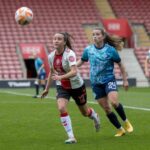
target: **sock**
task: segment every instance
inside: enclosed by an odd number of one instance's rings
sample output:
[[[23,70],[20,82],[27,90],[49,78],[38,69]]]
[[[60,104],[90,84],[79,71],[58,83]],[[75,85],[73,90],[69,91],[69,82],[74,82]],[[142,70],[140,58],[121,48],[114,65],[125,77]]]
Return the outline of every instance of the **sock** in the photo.
[[[42,85],[43,90],[45,90],[45,85]]]
[[[63,125],[67,134],[69,138],[73,138],[74,136],[73,132],[72,125],[70,117],[67,112],[66,113],[62,113],[60,116],[62,125]]]
[[[123,121],[126,121],[127,117],[126,119],[126,115],[123,107],[122,104],[119,103],[118,107],[116,108],[115,109]]]
[[[107,116],[110,121],[117,129],[121,128],[121,125],[117,118],[118,117],[114,114],[116,113],[110,112],[112,113],[107,114]]]
[[[90,119],[94,119],[96,115],[96,111],[95,113],[94,109],[90,108],[88,108],[88,114],[89,112],[88,116]]]
[[[36,91],[36,95],[39,95],[39,85],[37,84],[35,85]]]

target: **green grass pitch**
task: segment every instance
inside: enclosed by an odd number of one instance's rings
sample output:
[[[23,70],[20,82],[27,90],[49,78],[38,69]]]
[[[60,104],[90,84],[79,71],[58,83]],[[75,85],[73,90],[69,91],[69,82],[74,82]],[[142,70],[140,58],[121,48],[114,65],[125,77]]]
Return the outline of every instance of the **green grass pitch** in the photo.
[[[78,142],[75,144],[68,145],[64,144],[64,140],[66,140],[67,136],[63,128],[60,123],[59,114],[56,103],[55,98],[55,89],[50,89],[49,96],[52,98],[40,100],[40,98],[36,99],[32,98],[30,95],[34,94],[34,89],[0,89],[0,150],[121,150],[150,150],[150,88],[131,88],[127,93],[123,89],[119,89],[119,98],[121,103],[125,105],[125,110],[129,119],[132,123],[134,127],[134,132],[118,138],[114,137],[116,130],[109,122],[100,106],[92,102],[94,102],[92,94],[91,89],[88,89],[88,105],[92,107],[100,114],[101,118],[101,128],[100,132],[96,133],[93,126],[93,122],[87,118],[82,117],[78,109],[73,101],[70,102],[68,106],[68,111],[71,117],[73,125],[74,132]]]

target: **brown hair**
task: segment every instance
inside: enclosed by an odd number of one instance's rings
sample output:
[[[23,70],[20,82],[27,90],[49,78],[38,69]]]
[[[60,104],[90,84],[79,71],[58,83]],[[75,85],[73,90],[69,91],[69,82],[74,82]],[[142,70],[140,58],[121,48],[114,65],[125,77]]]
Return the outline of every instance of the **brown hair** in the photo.
[[[109,35],[103,28],[94,28],[94,30],[100,30],[103,36],[105,37],[104,42],[109,44],[110,45],[114,47],[119,51],[122,49],[124,44],[121,38],[113,35]]]
[[[66,45],[65,46],[72,50],[73,49],[72,46],[71,39],[73,39],[73,38],[69,33],[65,32],[61,32],[58,34],[62,34],[64,36],[64,40],[66,43]]]

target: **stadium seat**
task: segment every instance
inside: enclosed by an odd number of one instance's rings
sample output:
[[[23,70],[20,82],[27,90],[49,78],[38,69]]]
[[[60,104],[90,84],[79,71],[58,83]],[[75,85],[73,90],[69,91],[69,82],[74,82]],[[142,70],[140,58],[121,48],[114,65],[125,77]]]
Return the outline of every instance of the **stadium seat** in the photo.
[[[62,1],[58,0],[45,0],[39,1],[35,0],[29,1],[17,1],[17,3],[9,1],[10,0],[5,0],[5,4],[0,1],[0,11],[1,9],[0,18],[1,18],[0,27],[1,41],[0,46],[0,52],[2,51],[5,53],[0,53],[1,61],[2,61],[1,65],[5,68],[9,65],[8,70],[7,68],[7,73],[0,77],[7,78],[22,78],[23,74],[20,63],[18,57],[16,53],[16,45],[20,43],[24,43],[28,42],[33,43],[40,42],[45,43],[47,47],[49,52],[52,50],[52,35],[56,32],[60,32],[66,31],[71,33],[75,39],[74,47],[75,47],[78,59],[80,57],[84,48],[88,44],[88,40],[84,32],[83,25],[86,24],[96,24],[100,23],[100,14],[97,10],[96,6],[93,0],[66,0]],[[34,16],[33,22],[27,26],[22,27],[17,24],[12,16],[15,12],[20,6],[29,6],[33,10]],[[86,70],[83,70],[83,77],[89,78],[89,72],[86,72]],[[10,69],[13,69],[13,65],[15,68],[12,76]],[[88,62],[85,68],[89,68]],[[119,4],[123,4],[118,0],[117,0]],[[5,62],[7,59],[7,63]]]
[[[110,4],[118,19],[119,18],[123,18],[130,19],[128,20],[132,23],[135,23],[140,24],[138,23],[145,25],[145,26],[149,33],[150,33],[150,29],[147,24],[146,22],[148,21],[149,22],[150,20],[149,19],[150,11],[148,11],[149,9],[150,1],[148,0],[140,0],[136,1],[132,0],[133,1],[129,0],[122,1],[118,0],[108,0],[108,1]],[[140,4],[140,8],[139,6]]]

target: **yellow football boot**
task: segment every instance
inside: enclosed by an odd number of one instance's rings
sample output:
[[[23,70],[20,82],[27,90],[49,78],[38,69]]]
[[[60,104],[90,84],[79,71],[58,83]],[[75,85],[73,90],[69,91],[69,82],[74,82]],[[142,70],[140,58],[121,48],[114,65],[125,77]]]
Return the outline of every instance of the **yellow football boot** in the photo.
[[[125,121],[125,123],[124,127],[126,131],[130,133],[133,132],[133,127],[129,121],[127,121],[129,120]]]
[[[122,128],[118,129],[117,134],[116,132],[115,137],[119,137],[125,135],[125,131],[126,132],[124,128],[120,127]]]

